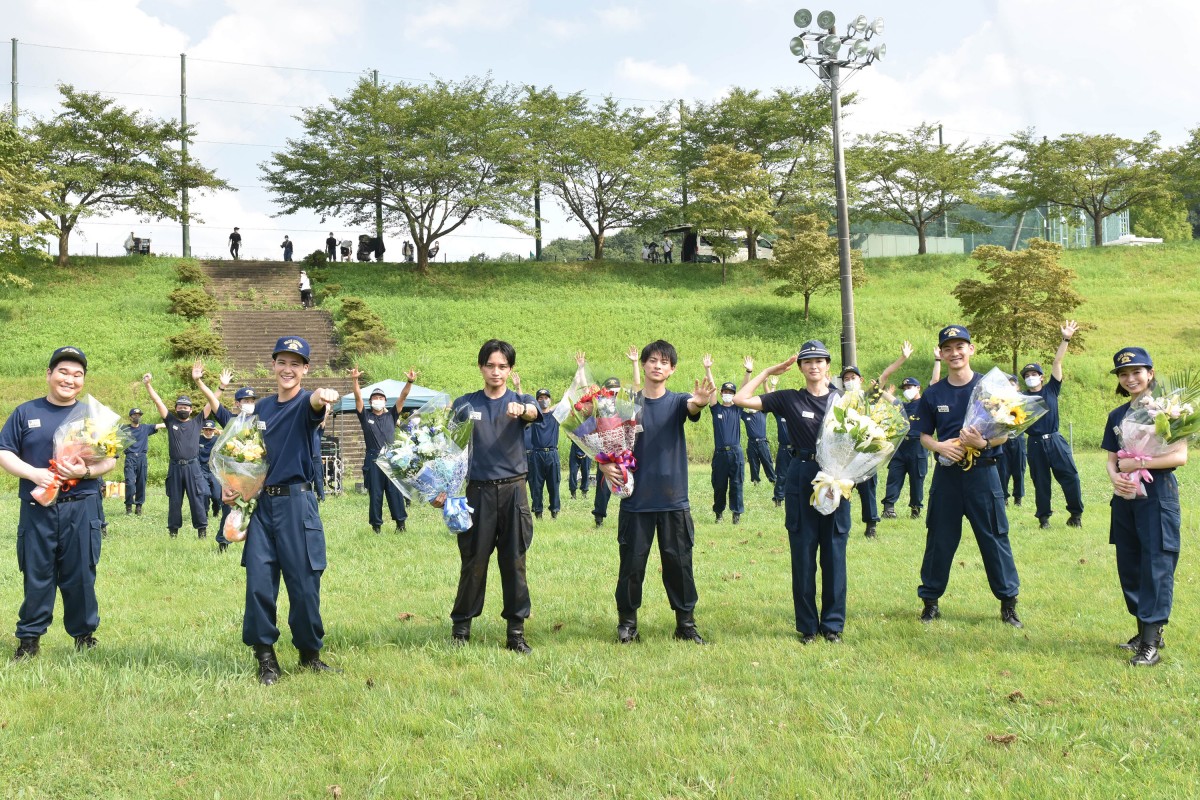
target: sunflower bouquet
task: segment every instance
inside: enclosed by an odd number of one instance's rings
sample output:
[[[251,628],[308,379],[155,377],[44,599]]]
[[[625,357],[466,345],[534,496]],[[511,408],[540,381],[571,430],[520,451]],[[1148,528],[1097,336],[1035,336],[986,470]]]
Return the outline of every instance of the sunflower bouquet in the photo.
[[[973,427],[978,430],[983,438],[988,440],[1005,436],[1011,437],[1023,432],[1049,410],[1040,396],[1023,394],[1010,382],[1007,375],[997,367],[993,367],[973,388],[962,427]],[[978,449],[963,446],[967,453],[962,462],[964,469],[970,469],[981,453]],[[939,463],[947,466],[957,463],[938,456]]]
[[[61,492],[68,492],[77,484],[77,480],[62,477],[58,468],[59,464],[65,461],[78,459],[89,465],[94,465],[109,458],[113,458],[133,443],[132,435],[122,426],[120,416],[89,395],[85,395],[78,400],[73,410],[54,432],[54,456],[50,461],[49,468],[55,475],[55,482],[47,488],[38,487],[32,491],[32,498],[44,506],[52,505],[58,498]]]

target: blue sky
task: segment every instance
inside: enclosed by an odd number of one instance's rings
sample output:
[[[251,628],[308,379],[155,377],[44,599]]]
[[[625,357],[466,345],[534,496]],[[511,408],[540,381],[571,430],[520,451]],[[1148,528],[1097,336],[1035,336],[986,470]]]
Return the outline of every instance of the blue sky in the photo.
[[[678,98],[710,101],[735,86],[768,90],[780,86],[815,87],[816,78],[787,52],[797,4],[765,0],[657,0],[650,2],[435,0],[340,0],[24,0],[10,3],[0,23],[0,40],[18,38],[21,113],[48,115],[55,111],[55,83],[114,93],[119,103],[157,114],[179,116],[179,52],[188,53],[189,121],[198,128],[195,155],[240,189],[194,202],[205,224],[192,226],[193,253],[219,256],[233,224],[242,228],[247,256],[277,258],[283,233],[292,236],[303,253],[320,245],[331,226],[340,239],[360,232],[300,214],[281,218],[259,183],[258,165],[298,130],[293,114],[344,90],[362,73],[377,68],[387,81],[490,74],[498,81],[614,96],[651,108]],[[1180,143],[1200,122],[1200,93],[1188,44],[1171,40],[1172,32],[1200,30],[1200,3],[1165,0],[1116,3],[1105,0],[870,0],[874,3],[811,5],[836,12],[840,26],[858,13],[885,18],[886,59],[855,76],[849,86],[862,97],[846,124],[848,135],[909,128],[923,121],[943,122],[948,140],[1000,138],[1030,125],[1051,136],[1070,131],[1107,132],[1139,138],[1156,129],[1168,144]],[[180,252],[178,226],[117,217],[85,223],[71,251],[116,254],[129,229],[153,236],[157,252]],[[480,222],[443,241],[442,253],[455,260],[476,252],[530,252],[533,241],[507,228]],[[546,239],[583,233],[549,202]],[[390,233],[389,254],[397,257],[402,235]],[[1149,34],[1154,49],[1135,49]]]

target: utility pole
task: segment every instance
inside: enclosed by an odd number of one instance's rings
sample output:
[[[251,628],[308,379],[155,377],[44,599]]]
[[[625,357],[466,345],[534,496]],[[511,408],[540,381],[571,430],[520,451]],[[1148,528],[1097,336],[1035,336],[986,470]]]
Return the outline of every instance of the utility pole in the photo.
[[[186,53],[180,53],[181,105],[181,158],[182,176],[181,199],[182,241],[182,255],[186,258],[191,257],[190,234],[190,223],[188,181],[188,133],[187,110],[186,63]]]
[[[942,217],[943,219],[943,238],[949,238],[948,227],[948,216],[943,209]],[[944,147],[943,136],[943,127],[940,122],[938,126],[939,148]],[[944,195],[943,197],[943,206],[944,204]]]
[[[14,37],[11,41],[12,45],[11,66],[11,118],[14,129],[18,127],[18,39]],[[12,238],[12,244],[14,252],[19,252],[20,248],[20,237],[15,233]]]
[[[535,239],[535,260],[539,262],[542,260],[542,221],[540,209],[540,177],[534,181],[534,195]]]
[[[685,126],[685,107],[684,100],[680,98],[679,103],[680,127],[680,157],[682,192],[682,209],[685,215],[688,203],[687,180],[687,168],[685,148],[686,137]]]
[[[376,239],[381,240],[383,236],[382,188],[382,169],[377,156],[376,163],[375,208],[375,221]],[[374,86],[376,90],[376,103],[378,103],[379,73],[377,69],[373,69],[372,73]]]

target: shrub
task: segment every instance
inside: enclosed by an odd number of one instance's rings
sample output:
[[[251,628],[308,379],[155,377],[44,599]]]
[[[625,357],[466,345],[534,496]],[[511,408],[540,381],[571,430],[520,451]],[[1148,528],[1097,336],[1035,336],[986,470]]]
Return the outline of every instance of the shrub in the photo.
[[[215,333],[207,323],[196,322],[180,332],[166,338],[173,357],[180,358],[225,357],[226,351],[219,334]]]
[[[374,352],[385,352],[394,346],[395,342],[380,317],[373,312],[361,298],[347,297],[342,300],[340,314],[341,318],[337,325],[338,336],[343,353],[347,355],[358,355]]]
[[[209,278],[196,261],[179,261],[176,267],[176,275],[179,282],[185,284],[199,284],[205,287],[209,282]]]
[[[216,299],[203,288],[183,286],[175,289],[169,295],[171,313],[179,315],[189,319],[195,319],[206,316],[217,310],[218,305]]]
[[[311,253],[303,258],[301,262],[306,269],[306,271],[310,269],[319,269],[327,264],[328,257],[326,252],[319,250]],[[312,277],[310,272],[310,279]]]

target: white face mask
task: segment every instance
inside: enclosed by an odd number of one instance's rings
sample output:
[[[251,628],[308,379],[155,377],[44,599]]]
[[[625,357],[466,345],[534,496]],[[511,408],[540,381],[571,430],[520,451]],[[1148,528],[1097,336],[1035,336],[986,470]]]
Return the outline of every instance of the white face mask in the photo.
[[[849,379],[844,381],[844,389],[847,391],[855,391],[861,389],[861,380],[856,378],[854,379]]]
[[[544,410],[549,409],[551,403],[549,399],[544,398],[539,401],[540,407]]]
[[[915,387],[911,387],[903,390],[903,395],[905,399],[910,401],[916,398],[919,390]]]
[[[384,400],[372,400],[370,404],[372,410],[376,411],[380,411],[384,410],[386,405]]]
[[[733,394],[723,393],[721,396],[721,400],[723,404],[728,405],[732,404],[734,396]]]
[[[1041,382],[1040,376],[1032,374],[1027,376],[1024,381],[1026,386],[1031,389],[1037,388]]]
[[[249,415],[254,413],[255,403],[243,401],[241,405],[241,412]]]

